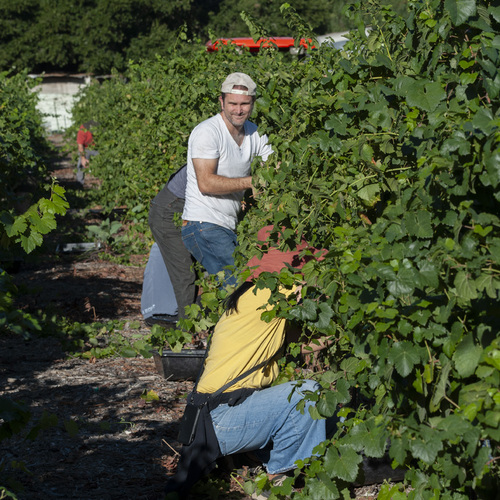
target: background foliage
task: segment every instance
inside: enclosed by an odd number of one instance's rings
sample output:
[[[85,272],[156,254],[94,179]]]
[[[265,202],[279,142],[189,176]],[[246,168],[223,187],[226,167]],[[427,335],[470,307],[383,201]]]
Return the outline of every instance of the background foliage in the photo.
[[[44,135],[41,115],[36,108],[36,96],[29,91],[36,83],[28,78],[26,72],[12,76],[3,71],[0,75],[0,199],[1,203],[0,214],[0,257],[5,254],[4,250],[12,246],[22,247],[25,253],[29,253],[43,242],[43,236],[56,227],[56,214],[64,215],[67,205],[64,196],[64,189],[55,183],[46,185],[47,175],[46,162],[48,158],[49,148]]]
[[[318,401],[317,415],[330,416],[339,410],[345,421],[333,439],[318,447],[319,459],[300,467],[307,477],[305,489],[293,498],[334,499],[347,494],[346,485],[356,480],[363,455],[379,458],[388,452],[395,466],[406,468],[406,482],[412,486],[409,498],[491,498],[499,488],[498,475],[500,402],[499,293],[500,288],[499,185],[500,181],[499,106],[500,9],[491,2],[470,0],[410,2],[410,14],[405,18],[371,0],[348,7],[346,13],[358,28],[341,54],[326,45],[299,60],[269,50],[254,56],[229,51],[209,55],[195,45],[188,60],[180,47],[148,64],[131,64],[125,80],[115,77],[101,86],[89,87],[75,112],[80,121],[89,116],[101,122],[94,172],[105,181],[101,194],[108,206],[125,201],[134,217],[146,212],[147,202],[185,158],[187,137],[194,124],[216,111],[219,83],[231,70],[247,71],[259,84],[254,120],[269,137],[276,154],[265,166],[255,165],[254,182],[261,192],[239,225],[239,266],[255,253],[256,229],[270,223],[283,230],[284,247],[303,236],[314,246],[329,249],[325,261],[311,262],[303,269],[304,276],[289,271],[263,276],[258,284],[272,289],[276,307],[271,313],[302,321],[309,333],[327,335],[332,341],[328,356],[331,368],[317,375],[323,391],[310,397]],[[298,281],[303,284],[301,302],[286,302],[277,290]],[[300,23],[293,10],[285,5],[281,10],[297,37],[308,33],[309,27]],[[378,498],[405,498],[398,488],[385,487]],[[279,495],[291,494],[291,482],[272,490]],[[360,14],[372,20],[368,36]]]
[[[4,267],[13,267],[14,260],[42,245],[44,236],[56,227],[56,216],[65,214],[67,206],[63,188],[54,182],[47,183],[47,172],[46,165],[49,155],[49,149],[42,126],[42,118],[36,107],[36,95],[29,91],[36,82],[30,80],[25,72],[13,76],[3,71],[0,75],[0,334],[11,333],[28,338],[30,333],[42,331],[39,319],[28,313],[18,310],[14,304],[14,298],[17,290],[10,276]],[[24,430],[31,417],[30,413],[24,404],[0,396],[0,442]],[[16,498],[15,494],[0,484],[0,498]],[[2,458],[0,462],[0,475],[9,467],[9,463]]]
[[[63,2],[55,0],[0,0],[0,70],[15,67],[19,71],[25,69],[38,73],[42,71],[91,72],[98,74],[109,74],[113,68],[119,71],[125,70],[128,60],[152,59],[156,54],[165,55],[169,52],[169,46],[175,42],[179,28],[184,25],[190,37],[199,38],[205,42],[211,37],[249,36],[248,28],[239,15],[242,10],[259,19],[265,19],[270,33],[275,36],[291,36],[290,31],[279,10],[281,2],[276,0],[261,2],[250,0],[123,0],[116,2],[105,0],[67,0]],[[292,7],[320,34],[345,30],[353,26],[341,12],[345,0],[318,0],[314,2],[295,0]],[[406,0],[393,1],[402,12],[405,8]]]

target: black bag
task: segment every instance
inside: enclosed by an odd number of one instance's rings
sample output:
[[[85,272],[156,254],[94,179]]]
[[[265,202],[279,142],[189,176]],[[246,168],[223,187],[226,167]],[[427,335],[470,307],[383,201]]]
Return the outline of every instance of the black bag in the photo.
[[[193,394],[196,390],[197,385],[204,368],[204,363],[202,366],[199,373],[192,392],[188,397],[188,399],[183,417],[181,421],[178,437],[178,441],[184,445],[189,445],[193,442],[196,432],[196,428],[203,408],[211,398],[214,398],[231,386],[257,370],[266,366],[278,353],[275,354],[275,355],[244,372],[237,377],[220,388],[214,393],[209,395],[204,403],[200,404],[195,404],[192,402]],[[206,359],[212,338],[211,336],[205,352],[205,357]]]
[[[190,402],[189,401],[186,405],[184,414],[180,425],[180,429],[178,437],[178,441],[183,445],[190,445],[193,441],[195,436],[196,430],[197,425],[202,408],[202,406],[196,405]]]

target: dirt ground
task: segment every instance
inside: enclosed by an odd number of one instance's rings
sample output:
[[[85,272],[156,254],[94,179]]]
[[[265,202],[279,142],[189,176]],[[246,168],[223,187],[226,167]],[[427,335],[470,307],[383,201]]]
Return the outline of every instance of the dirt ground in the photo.
[[[168,381],[156,371],[153,359],[136,358],[82,359],[68,357],[57,340],[48,337],[23,340],[20,336],[2,335],[0,339],[0,395],[24,402],[30,408],[33,423],[41,422],[43,427],[34,441],[17,437],[0,442],[0,472],[7,464],[18,463],[20,468],[6,474],[23,486],[18,498],[24,500],[53,499],[161,499],[166,476],[174,471],[176,452],[179,448],[176,437],[186,394],[192,388],[192,381]],[[81,322],[117,320],[126,321],[124,335],[147,334],[149,329],[142,320],[140,308],[144,259],[135,266],[123,266],[100,260],[97,253],[60,255],[54,252],[54,260],[42,259],[36,262],[23,262],[13,276],[22,293],[21,306],[27,310],[44,310]],[[76,188],[73,164],[62,154],[54,164],[54,174],[69,191]],[[208,486],[193,494],[193,498],[248,498],[234,479],[222,494]],[[353,498],[375,499],[378,485],[354,489]],[[158,401],[148,402],[140,396],[152,390],[158,395]],[[88,176],[85,189],[91,189],[95,180]],[[60,135],[51,138],[58,148],[62,144]],[[138,321],[140,328],[131,327]]]

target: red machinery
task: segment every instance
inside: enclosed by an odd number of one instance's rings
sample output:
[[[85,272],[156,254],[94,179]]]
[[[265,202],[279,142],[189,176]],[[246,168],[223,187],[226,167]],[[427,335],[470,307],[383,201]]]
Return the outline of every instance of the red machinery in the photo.
[[[241,47],[247,47],[252,52],[258,52],[261,47],[268,47],[274,45],[281,51],[286,51],[294,48],[295,41],[293,37],[271,37],[267,39],[263,38],[260,39],[255,42],[252,37],[238,37],[236,38],[223,38],[219,39],[214,42],[210,41],[206,43],[207,51],[212,52],[218,51],[220,45],[234,44]],[[302,38],[299,43],[298,48],[299,49],[315,48],[311,39],[306,39]]]

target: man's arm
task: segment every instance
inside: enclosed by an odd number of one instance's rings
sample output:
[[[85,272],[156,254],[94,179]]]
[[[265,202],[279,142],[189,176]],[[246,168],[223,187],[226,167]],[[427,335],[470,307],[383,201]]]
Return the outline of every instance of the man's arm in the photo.
[[[252,176],[232,178],[219,175],[215,172],[217,171],[218,159],[192,159],[197,179],[198,187],[201,193],[207,195],[224,195],[242,191],[252,188]]]
[[[312,340],[308,343],[302,343],[300,346],[300,352],[305,363],[313,367],[317,364],[314,357],[315,353],[330,346],[332,342],[328,337],[324,336]],[[292,322],[287,323],[286,336],[286,343],[299,343],[299,340],[302,334],[302,329],[298,323]]]
[[[307,354],[321,350],[329,346],[332,342],[325,336],[323,336],[310,341],[311,342],[306,343],[301,343],[301,354]],[[297,323],[292,321],[288,321],[286,329],[286,341],[289,343],[299,343],[300,338],[302,335],[302,330],[301,326]]]
[[[79,143],[78,144],[78,153],[80,157],[81,163],[84,168],[86,167],[88,163],[88,159],[85,156],[85,147],[83,144]]]

